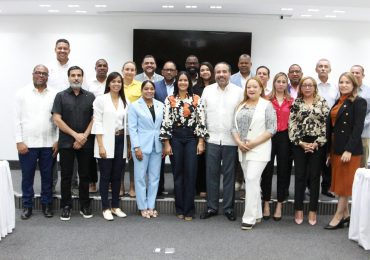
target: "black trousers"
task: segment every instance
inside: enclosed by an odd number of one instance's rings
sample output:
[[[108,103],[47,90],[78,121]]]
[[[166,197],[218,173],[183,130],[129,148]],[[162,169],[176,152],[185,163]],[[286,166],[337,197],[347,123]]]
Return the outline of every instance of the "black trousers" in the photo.
[[[317,211],[320,183],[320,179],[321,163],[322,155],[324,151],[322,147],[312,153],[305,153],[303,149],[299,146],[293,146],[293,153],[295,168],[295,185],[294,204],[295,210],[303,210],[303,203],[307,180],[309,180],[310,197],[309,208],[310,211]]]
[[[79,185],[79,195],[81,208],[87,208],[90,206],[89,193],[89,189],[90,173],[91,163],[93,155],[93,149],[84,149],[76,150],[72,148],[66,149],[60,149],[59,154],[60,152],[61,176],[61,208],[68,206],[72,207],[71,186],[74,164],[75,155],[78,163]]]
[[[121,173],[125,166],[125,159],[123,158],[123,154],[125,135],[115,135],[115,143],[114,158],[104,159],[98,159],[98,163],[100,171],[100,184],[99,188],[101,196],[102,206],[103,210],[110,208],[108,196],[109,183],[111,183],[112,195],[111,208],[119,208],[119,196],[121,181]]]
[[[325,152],[322,154],[321,167],[321,172],[322,178],[321,187],[323,192],[325,192],[329,191],[331,184],[331,178],[332,180],[331,171],[331,166],[326,164],[327,157]],[[328,151],[327,150],[327,145],[324,145],[323,147],[324,151]]]
[[[290,142],[287,129],[286,131],[278,132],[273,136],[272,141],[271,160],[266,166],[262,174],[261,183],[262,194],[262,198],[265,202],[271,200],[272,179],[273,177],[275,156],[277,161],[277,196],[278,202],[283,202],[285,199],[285,192],[288,186],[290,178],[290,170],[289,166],[290,160],[289,156],[288,156],[290,148]]]
[[[198,159],[197,172],[196,191],[198,194],[202,192],[206,192],[206,160],[205,153],[202,154],[197,156]]]

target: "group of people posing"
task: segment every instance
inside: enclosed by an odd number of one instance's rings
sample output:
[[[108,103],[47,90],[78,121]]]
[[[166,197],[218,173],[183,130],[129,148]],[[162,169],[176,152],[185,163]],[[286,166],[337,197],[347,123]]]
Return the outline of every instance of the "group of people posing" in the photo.
[[[317,222],[317,211],[320,188],[320,175],[323,174],[322,194],[334,197],[333,192],[339,197],[337,211],[325,229],[339,229],[350,222],[348,204],[355,172],[359,167],[366,167],[369,154],[370,122],[370,88],[362,84],[365,69],[359,65],[353,66],[339,77],[338,85],[329,83],[330,61],[321,58],[316,65],[318,80],[305,75],[298,64],[291,65],[287,74],[280,72],[274,76],[271,90],[267,86],[271,74],[267,66],[258,66],[255,76],[251,71],[252,64],[250,55],[242,54],[238,62],[239,73],[231,75],[230,65],[222,61],[213,66],[208,62],[201,62],[192,54],[185,61],[186,71],[178,72],[174,61],[165,62],[160,75],[156,73],[155,57],[146,55],[142,62],[143,73],[136,75],[136,63],[129,61],[124,63],[121,72],[108,72],[108,62],[102,58],[96,62],[96,78],[83,85],[83,69],[69,62],[70,45],[66,39],[58,39],[55,48],[58,61],[49,66],[37,65],[33,71],[33,84],[18,91],[16,106],[16,140],[22,172],[23,220],[32,216],[33,182],[37,162],[40,170],[42,183],[41,199],[43,212],[46,217],[53,217],[52,204],[53,167],[59,152],[61,169],[61,220],[70,220],[72,204],[71,187],[74,165],[78,164],[80,213],[85,218],[92,217],[88,188],[96,184],[96,163],[100,173],[99,190],[101,197],[103,218],[126,217],[119,204],[126,162],[131,165],[130,195],[135,196],[140,215],[145,218],[156,218],[159,214],[155,207],[156,196],[164,191],[164,175],[165,157],[169,156],[173,173],[176,217],[191,222],[195,213],[194,197],[198,193],[207,200],[207,210],[199,216],[203,220],[219,214],[220,180],[223,175],[223,214],[231,221],[237,220],[234,212],[235,190],[245,181],[245,206],[241,228],[247,231],[262,219],[269,220],[272,179],[276,156],[277,186],[277,204],[272,218],[277,221],[282,218],[282,204],[287,197],[293,160],[295,176],[294,194],[295,224],[303,224],[303,203],[307,186],[310,193],[308,223],[314,226]],[[67,76],[68,85],[55,90]],[[108,196],[111,189],[111,202]]]

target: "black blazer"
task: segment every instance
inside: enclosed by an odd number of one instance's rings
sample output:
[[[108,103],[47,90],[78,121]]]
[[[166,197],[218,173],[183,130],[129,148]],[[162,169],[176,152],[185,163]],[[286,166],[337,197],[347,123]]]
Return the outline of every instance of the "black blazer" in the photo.
[[[353,156],[354,155],[361,155],[363,151],[362,150],[362,144],[361,135],[363,130],[366,113],[367,105],[366,100],[358,96],[357,96],[353,102],[347,98],[340,108],[338,112],[334,126],[332,126],[331,121],[331,114],[329,113],[327,124],[327,129],[328,151],[329,153],[333,148],[334,154],[341,155],[345,151],[351,152]],[[334,136],[334,144],[332,141],[332,133]],[[339,100],[338,99],[333,107],[337,104]]]

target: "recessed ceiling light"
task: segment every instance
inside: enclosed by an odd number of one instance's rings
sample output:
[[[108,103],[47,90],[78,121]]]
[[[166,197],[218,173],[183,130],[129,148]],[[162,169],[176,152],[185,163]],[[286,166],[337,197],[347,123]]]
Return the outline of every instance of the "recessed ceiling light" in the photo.
[[[334,15],[325,15],[326,18],[336,18],[336,16]]]
[[[293,11],[293,8],[281,8],[281,11]]]
[[[309,9],[306,11],[311,12],[319,12],[321,10],[317,9]]]
[[[170,9],[174,8],[174,5],[162,5],[162,8],[165,8],[168,9],[166,8]]]
[[[335,10],[332,12],[337,13],[345,13],[345,11],[343,10]]]
[[[98,8],[105,8],[108,6],[104,4],[96,4],[95,7]]]
[[[310,14],[302,14],[301,17],[312,17],[312,15]]]
[[[186,5],[185,8],[190,9],[194,9],[198,7],[195,5]]]
[[[52,6],[49,4],[40,4],[39,6],[43,8],[50,7]]]
[[[59,10],[53,9],[48,10],[49,13],[59,13]]]
[[[222,9],[222,6],[220,5],[211,5],[210,8],[213,9]]]
[[[76,4],[75,4],[71,4],[67,6],[70,8],[76,8],[81,6]]]
[[[77,10],[74,12],[79,13],[87,13],[87,11],[83,10]]]

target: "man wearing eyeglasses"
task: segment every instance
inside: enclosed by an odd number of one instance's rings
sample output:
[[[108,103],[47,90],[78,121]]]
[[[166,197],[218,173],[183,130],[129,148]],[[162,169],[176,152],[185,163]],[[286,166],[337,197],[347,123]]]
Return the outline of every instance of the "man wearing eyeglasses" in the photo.
[[[155,99],[164,103],[166,98],[171,95],[173,94],[174,88],[175,79],[177,75],[177,71],[176,64],[172,61],[166,61],[162,69],[162,76],[164,77],[162,81],[155,82]],[[159,185],[157,195],[159,197],[164,195],[165,194],[164,185],[164,174],[165,162],[165,158],[162,159],[162,160]]]
[[[23,211],[21,215],[21,219],[27,219],[31,217],[32,213],[34,192],[33,187],[35,172],[38,163],[41,177],[41,197],[42,209],[44,216],[49,218],[53,216],[52,207],[52,173],[53,159],[57,154],[57,142],[58,136],[56,127],[52,120],[52,116],[51,112],[56,92],[47,86],[48,76],[48,68],[43,65],[36,65],[32,73],[33,79],[33,84],[26,86],[18,91],[16,97],[16,110],[15,123],[16,145],[22,172],[22,195]]]

